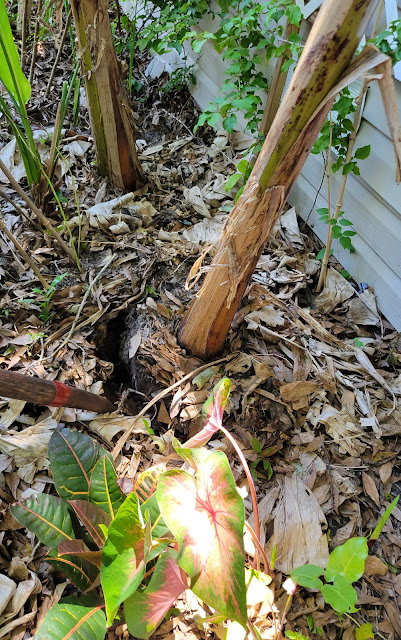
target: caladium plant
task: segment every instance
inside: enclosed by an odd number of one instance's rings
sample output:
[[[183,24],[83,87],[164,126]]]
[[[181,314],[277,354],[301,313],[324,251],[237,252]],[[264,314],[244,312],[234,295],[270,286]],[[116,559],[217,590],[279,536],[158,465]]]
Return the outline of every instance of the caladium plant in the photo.
[[[220,429],[232,439],[222,424],[223,411],[228,399],[230,383],[225,377],[214,388],[202,411],[203,425],[199,433],[182,445],[174,438],[173,447],[188,465],[190,470],[168,470],[160,463],[138,475],[134,486],[118,481],[111,455],[86,435],[67,429],[56,430],[50,441],[49,456],[55,485],[60,497],[50,494],[37,494],[11,506],[12,515],[50,549],[46,561],[65,575],[84,594],[78,598],[64,598],[50,609],[35,636],[40,640],[104,640],[108,625],[125,620],[133,637],[147,639],[156,630],[183,591],[190,588],[197,597],[214,610],[214,615],[204,621],[216,624],[228,619],[234,627],[247,627],[247,607],[273,597],[265,594],[272,577],[258,571],[245,569],[243,538],[244,524],[244,502],[237,491],[227,458],[223,452],[205,448],[205,444]],[[275,639],[280,638],[286,613],[298,584],[321,591],[326,601],[340,614],[355,612],[356,592],[351,584],[362,575],[369,544],[365,538],[354,538],[333,551],[326,569],[312,565],[297,568],[283,585],[289,596],[281,621],[276,629]],[[376,540],[398,499],[387,508],[371,536],[371,541]],[[268,572],[268,562],[259,543],[262,560]],[[289,631],[285,637],[299,637],[296,632]],[[361,626],[356,633],[358,640],[364,630]],[[253,478],[242,460],[250,482]]]
[[[190,589],[222,618],[247,626],[244,548],[243,543],[244,505],[235,483],[227,458],[223,452],[208,450],[203,446],[222,425],[223,410],[228,398],[230,385],[228,379],[222,379],[203,407],[203,427],[200,433],[183,446],[175,440],[176,451],[192,468],[192,475],[184,470],[166,470],[165,465],[158,465],[140,475],[128,496],[121,491],[111,455],[89,437],[78,432],[64,428],[54,432],[49,445],[49,455],[55,486],[59,495],[38,494],[11,506],[14,517],[50,549],[46,560],[69,579],[75,586],[86,594],[78,599],[64,598],[48,612],[37,634],[39,638],[50,637],[55,640],[73,637],[103,640],[107,627],[124,617],[131,634],[138,638],[148,638],[163,620],[166,614],[183,591]]]

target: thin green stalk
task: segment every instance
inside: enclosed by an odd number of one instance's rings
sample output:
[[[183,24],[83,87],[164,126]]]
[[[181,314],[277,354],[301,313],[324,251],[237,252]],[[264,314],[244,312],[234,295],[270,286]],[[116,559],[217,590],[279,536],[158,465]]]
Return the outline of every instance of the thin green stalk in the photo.
[[[56,191],[52,183],[42,166],[42,175],[45,179],[52,192],[58,206],[61,214],[70,239],[71,244],[71,248],[73,252],[76,264],[79,271],[83,270],[80,263],[73,236],[70,227],[60,200]]]

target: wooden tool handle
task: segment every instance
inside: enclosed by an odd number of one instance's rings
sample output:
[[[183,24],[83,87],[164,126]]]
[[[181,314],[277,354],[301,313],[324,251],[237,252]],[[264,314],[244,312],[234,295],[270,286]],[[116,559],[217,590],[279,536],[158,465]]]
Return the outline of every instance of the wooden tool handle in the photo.
[[[51,381],[7,371],[0,370],[0,396],[10,398],[23,400],[40,405],[55,406],[67,406],[73,408],[79,408],[100,413],[113,412],[115,409],[114,405],[105,398],[64,384],[57,381]]]

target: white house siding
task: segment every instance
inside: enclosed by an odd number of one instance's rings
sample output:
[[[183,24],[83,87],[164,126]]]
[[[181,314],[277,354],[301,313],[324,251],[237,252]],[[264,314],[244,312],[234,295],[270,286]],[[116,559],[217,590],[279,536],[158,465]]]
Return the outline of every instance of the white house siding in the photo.
[[[401,186],[396,186],[394,154],[377,83],[372,83],[366,101],[356,147],[371,144],[371,154],[368,159],[360,162],[361,177],[349,175],[343,208],[347,216],[353,223],[357,235],[352,239],[357,252],[352,254],[344,250],[334,241],[334,254],[357,281],[366,283],[374,288],[379,308],[396,329],[401,331]],[[310,155],[289,197],[290,204],[295,206],[299,214],[310,226],[320,239],[325,242],[328,227],[320,221],[315,209],[327,206],[327,188],[326,183],[318,194],[324,171],[322,156]],[[225,72],[228,65],[214,49],[209,41],[204,47],[200,58],[188,52],[197,65],[195,73],[197,82],[193,89],[193,96],[203,110],[215,96],[226,79]],[[334,207],[342,175],[336,174],[331,178],[332,198],[332,207]],[[214,30],[209,17],[198,24],[199,31]],[[401,113],[401,82],[396,81],[399,108]],[[391,19],[394,19],[395,0],[385,0],[392,11]],[[270,64],[266,74],[270,78],[274,65]],[[319,5],[319,0],[310,0],[309,6]],[[400,63],[396,75],[401,79]]]

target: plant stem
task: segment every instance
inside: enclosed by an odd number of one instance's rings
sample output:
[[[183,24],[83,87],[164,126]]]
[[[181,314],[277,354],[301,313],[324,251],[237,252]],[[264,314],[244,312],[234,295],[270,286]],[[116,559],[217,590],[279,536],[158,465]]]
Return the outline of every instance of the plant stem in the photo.
[[[286,602],[282,616],[281,622],[280,623],[275,640],[280,640],[282,637],[282,631],[285,621],[285,617],[291,605],[292,600],[292,596],[290,595],[289,595]]]
[[[330,110],[330,137],[328,153],[327,170],[326,168],[327,176],[328,206],[328,213],[329,223],[327,235],[326,246],[317,287],[317,292],[320,292],[325,284],[328,262],[331,250],[332,238],[331,209],[331,184],[330,180],[331,168],[331,164],[332,156],[331,158],[332,147],[333,129],[332,114]],[[335,214],[334,219],[337,220],[338,214]]]
[[[160,400],[171,393],[171,391],[183,383],[199,374],[208,368],[217,364],[230,360],[233,356],[233,354],[218,359],[214,361],[201,366],[191,372],[156,395],[136,416],[137,420],[132,422],[132,424],[118,440],[112,452],[113,459],[115,460],[118,455],[130,436],[135,427],[137,421],[141,419],[147,412],[154,405]]]
[[[33,271],[38,279],[41,283],[46,291],[50,288],[48,284],[41,274],[38,268],[26,252],[15,236],[11,233],[4,223],[0,217],[0,228],[7,237],[14,245],[17,250],[25,261],[30,267]]]
[[[72,13],[72,9],[70,9],[67,15],[64,30],[61,38],[60,43],[54,63],[46,89],[45,93],[45,97],[49,96],[50,91],[56,71],[59,66],[59,62],[63,49],[68,32],[69,28],[69,24],[71,19]]]
[[[240,460],[244,469],[248,482],[252,501],[254,516],[254,528],[256,537],[259,542],[259,546],[262,546],[260,542],[260,529],[258,505],[257,501],[256,492],[252,476],[246,460],[239,446],[233,437],[226,428],[220,425],[220,429],[232,444]],[[270,572],[269,564],[264,553],[263,553],[266,572]]]
[[[362,110],[363,98],[367,90],[369,82],[369,77],[366,73],[363,78],[360,91],[356,101],[357,107],[353,119],[353,130],[350,135],[346,157],[345,164],[351,161],[357,133],[362,115]],[[332,226],[330,223],[327,236],[326,247],[319,279],[316,292],[320,292],[325,284],[327,273],[327,267],[331,249],[332,241]],[[343,205],[344,195],[348,177],[349,174],[343,175],[338,196],[337,203],[333,218],[336,224]],[[372,32],[372,38],[376,35],[384,3],[384,0],[380,0],[379,4],[377,8],[375,23]],[[331,136],[329,150],[329,164],[331,160],[332,125],[331,127]],[[330,187],[330,182],[329,178],[330,166],[328,172],[328,191]],[[329,203],[329,220],[330,218],[330,193],[328,193]]]
[[[33,44],[31,61],[29,77],[29,83],[32,85],[34,74],[36,59],[37,56],[38,38],[40,23],[40,17],[42,10],[43,0],[38,0],[38,4],[36,12],[36,17],[34,35],[34,40]]]
[[[268,561],[267,557],[261,544],[256,535],[255,531],[249,523],[245,521],[245,527],[249,532],[261,556],[263,563],[265,567],[265,574],[272,576],[273,574],[272,570]]]
[[[71,260],[71,261],[75,263],[75,257],[74,253],[61,237],[59,233],[54,228],[50,222],[43,213],[23,190],[0,158],[0,169],[5,175],[14,189],[25,202],[58,243]]]
[[[34,228],[42,234],[43,231],[39,224],[38,224],[32,220],[24,209],[17,204],[0,188],[0,197],[4,198],[8,202],[12,205],[15,210]]]
[[[260,132],[266,136],[270,129],[281,101],[283,91],[288,73],[288,71],[282,72],[282,69],[285,59],[284,53],[277,60],[275,66],[271,83],[267,94],[267,98],[264,110],[260,127]],[[284,41],[288,41],[290,35],[299,31],[299,27],[290,23],[288,19],[287,20],[284,33]],[[295,0],[292,0],[294,5]]]

